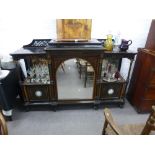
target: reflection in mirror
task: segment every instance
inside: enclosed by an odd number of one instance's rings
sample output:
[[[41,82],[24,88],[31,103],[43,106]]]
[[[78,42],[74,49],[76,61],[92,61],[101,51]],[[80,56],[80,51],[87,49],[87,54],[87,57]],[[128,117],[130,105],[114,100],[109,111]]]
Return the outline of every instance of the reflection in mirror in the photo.
[[[42,58],[33,58],[29,64],[29,66],[27,70],[27,78],[25,79],[25,83],[30,84],[30,83],[33,84],[50,84],[50,79],[48,67],[48,61],[46,59]]]
[[[57,71],[57,79],[58,99],[92,99],[93,93],[94,75],[94,70],[90,63],[85,60],[76,58],[78,59],[70,59],[61,64]]]
[[[102,80],[109,82],[113,82],[119,80],[120,80],[120,74],[118,70],[118,63],[119,63],[118,59],[110,58],[105,58],[107,59],[103,59],[102,62],[102,69],[101,76]]]

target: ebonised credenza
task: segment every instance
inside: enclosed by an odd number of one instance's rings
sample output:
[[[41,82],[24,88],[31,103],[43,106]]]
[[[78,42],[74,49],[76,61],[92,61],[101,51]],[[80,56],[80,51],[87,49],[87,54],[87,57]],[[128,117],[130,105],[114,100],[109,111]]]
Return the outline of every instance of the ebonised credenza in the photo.
[[[81,104],[86,103],[92,103],[96,109],[98,105],[106,103],[115,103],[122,107],[124,103],[126,92],[127,85],[129,81],[129,78],[132,64],[136,53],[130,51],[124,52],[110,52],[103,48],[103,39],[99,40],[84,42],[78,43],[80,42],[57,42],[50,39],[35,39],[29,44],[24,46],[20,49],[10,54],[13,58],[17,65],[19,80],[20,85],[25,106],[32,105],[35,103],[45,104],[45,102],[52,106],[56,106],[60,104],[71,104],[77,103]],[[63,100],[58,99],[58,94],[56,73],[58,68],[60,64],[67,60],[73,58],[78,58],[86,60],[90,63],[94,70],[94,78],[93,95],[91,99],[87,99]],[[130,60],[130,65],[128,75],[126,80],[120,75],[119,80],[111,81],[105,81],[103,77],[102,71],[103,67],[103,59],[113,59],[118,60],[117,70],[120,71],[121,63],[122,58],[126,58]],[[32,76],[33,72],[32,66],[37,67],[34,69],[38,70],[43,67],[45,71],[41,76],[40,72],[40,77],[44,77],[44,79],[37,80],[26,77],[21,76],[19,63],[17,61],[21,59],[24,59],[26,67],[27,73]]]

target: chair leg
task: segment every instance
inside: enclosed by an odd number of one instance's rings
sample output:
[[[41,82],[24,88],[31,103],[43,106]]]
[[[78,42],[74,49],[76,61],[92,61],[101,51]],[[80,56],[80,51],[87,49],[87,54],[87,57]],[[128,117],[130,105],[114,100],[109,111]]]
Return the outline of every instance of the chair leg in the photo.
[[[61,64],[61,67],[63,71],[64,73],[65,71],[63,64]]]
[[[79,70],[80,78],[81,80],[82,71],[82,67],[80,63],[79,66]]]
[[[87,66],[85,69],[85,75],[84,84],[84,88],[86,88],[87,78]]]
[[[141,135],[149,135],[151,131],[151,128],[147,127],[144,127],[143,131],[142,131]]]
[[[143,135],[147,135],[150,134],[151,130],[155,130],[154,123],[155,125],[155,112],[153,111],[152,111],[149,117],[143,130],[141,134]]]
[[[146,124],[143,130],[142,131],[141,135],[146,135],[150,134],[151,130],[154,125],[154,122],[155,118],[151,116],[150,116],[146,123]]]
[[[76,59],[76,63],[77,69],[79,66],[79,61],[80,60]]]
[[[104,127],[103,125],[102,135],[105,135],[106,134],[106,130],[108,123],[105,119]]]

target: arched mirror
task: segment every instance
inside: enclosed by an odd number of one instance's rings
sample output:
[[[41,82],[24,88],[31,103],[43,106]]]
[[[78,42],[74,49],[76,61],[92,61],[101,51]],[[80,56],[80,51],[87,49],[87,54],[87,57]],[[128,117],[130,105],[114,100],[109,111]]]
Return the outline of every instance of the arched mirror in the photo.
[[[57,80],[58,98],[59,100],[68,99],[92,99],[93,97],[94,78],[94,74],[95,74],[94,70],[92,66],[88,61],[78,58],[73,58],[75,59],[71,59],[67,60],[61,64],[57,70]]]

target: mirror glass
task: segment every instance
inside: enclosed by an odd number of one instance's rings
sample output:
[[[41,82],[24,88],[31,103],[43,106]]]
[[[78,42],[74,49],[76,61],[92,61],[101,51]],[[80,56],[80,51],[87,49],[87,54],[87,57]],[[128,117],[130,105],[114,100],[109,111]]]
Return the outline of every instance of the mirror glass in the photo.
[[[94,70],[90,63],[87,61],[82,59],[76,58],[75,59],[71,59],[67,60],[60,65],[57,71],[57,79],[58,99],[92,99],[93,95],[94,76]]]

